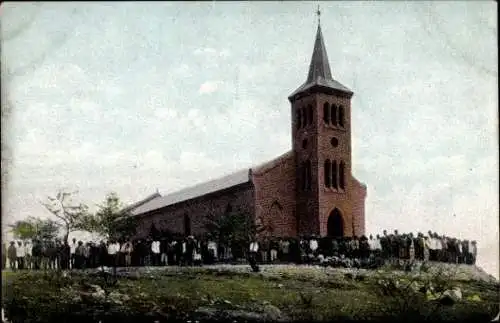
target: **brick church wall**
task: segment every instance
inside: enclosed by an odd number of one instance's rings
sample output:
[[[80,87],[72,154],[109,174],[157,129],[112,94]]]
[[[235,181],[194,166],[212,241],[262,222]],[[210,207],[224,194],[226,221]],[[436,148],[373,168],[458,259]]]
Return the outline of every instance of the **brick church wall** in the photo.
[[[199,235],[205,233],[205,223],[209,214],[222,215],[230,204],[233,211],[242,211],[251,214],[255,214],[254,203],[254,190],[251,183],[246,183],[228,189],[169,206],[144,215],[140,215],[141,219],[137,237],[142,238],[147,236],[153,223],[159,230],[164,229],[170,230],[171,232],[185,234],[185,214],[189,215],[191,231],[191,235]]]
[[[252,175],[252,179],[255,189],[255,204],[256,218],[261,220],[265,226],[269,226],[273,229],[263,234],[272,234],[282,237],[292,237],[297,235],[297,228],[295,210],[295,202],[296,192],[295,188],[296,182],[296,172],[294,154],[291,151],[262,166],[253,170]]]
[[[365,203],[367,192],[366,186],[362,184],[356,179],[353,176],[351,182],[353,186],[352,197],[352,212],[354,220],[354,225],[355,235],[360,236],[365,235]]]

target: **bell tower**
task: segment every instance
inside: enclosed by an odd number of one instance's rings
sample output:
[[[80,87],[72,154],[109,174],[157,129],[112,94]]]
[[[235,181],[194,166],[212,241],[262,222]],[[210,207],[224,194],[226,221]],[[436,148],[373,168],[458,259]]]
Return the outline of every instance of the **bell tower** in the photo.
[[[291,104],[292,128],[292,144],[297,171],[296,176],[296,210],[298,231],[298,235],[351,235],[354,231],[353,203],[356,198],[353,194],[352,185],[353,180],[351,172],[351,100],[353,92],[333,78],[329,62],[319,19],[320,13],[318,8],[318,26],[312,56],[306,81],[288,97]],[[335,220],[330,220],[334,214]]]

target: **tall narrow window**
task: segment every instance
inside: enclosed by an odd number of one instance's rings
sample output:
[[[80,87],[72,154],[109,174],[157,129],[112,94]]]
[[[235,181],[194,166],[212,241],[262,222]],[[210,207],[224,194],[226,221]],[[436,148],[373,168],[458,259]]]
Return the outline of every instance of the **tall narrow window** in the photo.
[[[184,232],[187,236],[191,235],[191,221],[190,217],[187,213],[185,214],[184,215]]]
[[[305,168],[305,164],[303,161],[300,166],[300,173],[301,186],[302,190],[305,190],[305,186],[306,176],[305,172],[306,172]]]
[[[296,109],[296,121],[297,129],[300,129],[301,127],[301,113],[299,108],[297,111]]]
[[[333,104],[332,103],[331,110],[331,123],[335,126],[337,126],[337,105]]]
[[[324,178],[325,186],[328,188],[330,188],[332,183],[331,182],[331,163],[329,159],[327,159],[324,164]]]
[[[343,191],[345,188],[345,181],[344,170],[345,166],[344,162],[341,161],[339,167],[339,186]]]
[[[306,162],[306,179],[307,177],[306,184],[306,190],[310,190],[311,188],[312,175],[311,164],[310,160],[309,160],[307,161]]]
[[[328,124],[330,121],[330,107],[327,101],[323,106],[323,119],[326,124]]]
[[[344,118],[345,116],[344,112],[344,108],[343,106],[339,106],[338,111],[339,109],[338,113],[338,117],[339,125],[342,127],[344,127],[344,120],[345,122]]]
[[[333,161],[332,166],[332,187],[336,189],[338,189],[338,175],[337,162],[335,161]]]
[[[307,124],[310,125],[313,123],[313,109],[311,105],[308,105],[307,110]]]
[[[300,109],[301,117],[301,128],[303,128],[306,124],[306,117],[304,108],[302,108]]]

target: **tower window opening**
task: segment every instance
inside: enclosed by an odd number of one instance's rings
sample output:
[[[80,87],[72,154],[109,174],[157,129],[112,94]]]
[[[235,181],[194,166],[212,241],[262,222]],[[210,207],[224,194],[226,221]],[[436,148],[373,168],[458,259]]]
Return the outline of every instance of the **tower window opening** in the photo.
[[[307,124],[310,125],[313,123],[313,109],[311,105],[308,105],[307,110]]]
[[[307,139],[303,139],[302,144],[302,148],[305,149],[306,149],[308,144],[308,140]]]
[[[336,189],[338,189],[338,170],[337,161],[333,161],[332,166],[332,187]]]
[[[326,124],[330,123],[330,107],[327,101],[323,106],[323,120]]]
[[[306,117],[304,108],[302,108],[300,109],[301,117],[301,126],[300,126],[301,128],[305,127],[306,123]]]
[[[339,143],[338,139],[336,137],[332,137],[331,140],[331,144],[333,147],[337,147]]]
[[[301,182],[302,190],[305,191],[306,189],[306,180],[307,176],[306,171],[306,164],[304,161],[301,165],[300,169],[301,171]]]
[[[331,123],[335,126],[337,126],[337,105],[333,104],[331,106]]]
[[[324,164],[324,176],[325,186],[328,188],[330,188],[332,183],[331,176],[331,161],[328,159],[327,159]]]
[[[306,162],[306,190],[308,190],[308,192],[311,188],[312,174],[311,166],[311,162],[312,161],[308,160]]]
[[[301,114],[300,110],[297,110],[296,112],[296,116],[297,122],[296,120],[297,129],[300,129],[301,127]]]
[[[339,167],[339,186],[343,191],[345,188],[345,163],[342,161],[341,160]]]
[[[345,118],[344,108],[343,106],[339,106],[338,111],[338,121],[340,126],[343,127],[344,127],[345,122],[344,118]]]

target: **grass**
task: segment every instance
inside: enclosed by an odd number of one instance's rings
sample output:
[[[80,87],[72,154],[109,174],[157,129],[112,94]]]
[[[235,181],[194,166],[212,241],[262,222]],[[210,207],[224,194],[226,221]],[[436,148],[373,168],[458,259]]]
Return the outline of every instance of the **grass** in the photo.
[[[126,307],[141,308],[135,312],[165,312],[173,308],[177,311],[191,312],[200,307],[208,307],[222,309],[255,309],[270,304],[278,308],[289,319],[331,320],[335,318],[362,319],[371,319],[389,315],[395,317],[398,313],[390,297],[382,297],[377,282],[381,277],[389,277],[390,273],[382,273],[377,276],[367,276],[364,280],[358,281],[346,278],[342,272],[328,273],[316,269],[302,268],[269,275],[250,273],[238,273],[216,270],[201,269],[177,271],[173,270],[139,274],[135,279],[120,278],[115,285],[104,287],[109,292],[116,292],[132,297],[118,306],[117,311]],[[69,309],[74,312],[83,306],[86,311],[91,311],[93,306],[101,308],[101,305],[80,304],[84,301],[75,301],[67,307],[57,303],[68,302],[69,296],[61,296],[61,289],[70,286],[75,293],[82,289],[82,282],[89,284],[102,284],[95,278],[76,272],[72,277],[63,279],[51,277],[43,273],[24,273],[2,272],[5,297],[8,304],[22,305],[25,312],[50,311]],[[439,307],[438,311],[451,318],[471,313],[479,314],[489,318],[494,317],[498,311],[498,301],[499,291],[498,284],[484,283],[480,282],[450,281],[451,286],[459,286],[462,290],[464,300],[450,307]],[[405,311],[420,313],[431,310],[427,303],[410,303]],[[482,300],[478,302],[467,301],[467,297],[478,294]],[[40,304],[47,306],[44,311]],[[26,311],[29,306],[33,307]]]

